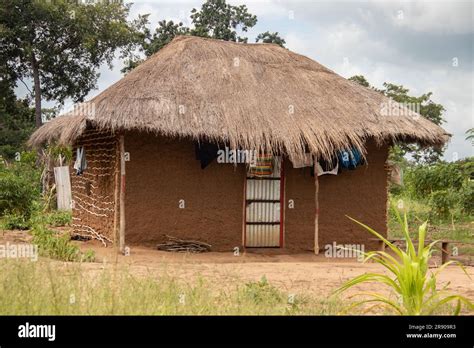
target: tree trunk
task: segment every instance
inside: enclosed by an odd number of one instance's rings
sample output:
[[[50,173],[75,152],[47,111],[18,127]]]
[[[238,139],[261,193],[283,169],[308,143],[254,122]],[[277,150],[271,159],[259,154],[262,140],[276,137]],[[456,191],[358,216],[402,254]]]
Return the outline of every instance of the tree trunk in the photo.
[[[34,55],[35,54],[32,54],[31,61],[33,72],[34,89],[35,105],[35,122],[36,128],[38,128],[42,125],[41,106],[41,90],[39,74],[39,68],[38,63]]]

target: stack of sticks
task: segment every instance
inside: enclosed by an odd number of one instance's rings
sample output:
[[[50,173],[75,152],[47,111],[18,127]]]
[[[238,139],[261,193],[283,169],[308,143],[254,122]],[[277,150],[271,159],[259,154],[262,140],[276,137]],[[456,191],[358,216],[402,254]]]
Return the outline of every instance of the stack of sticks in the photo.
[[[167,241],[157,246],[158,250],[170,251],[175,252],[187,252],[196,253],[207,252],[211,250],[211,245],[203,242],[191,240],[183,240],[172,236],[166,235]]]

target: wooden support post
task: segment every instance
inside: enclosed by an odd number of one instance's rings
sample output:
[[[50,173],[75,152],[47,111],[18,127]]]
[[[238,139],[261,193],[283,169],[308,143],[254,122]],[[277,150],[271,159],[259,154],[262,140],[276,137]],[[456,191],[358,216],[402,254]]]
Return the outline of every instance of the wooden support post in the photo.
[[[119,238],[119,246],[120,252],[124,253],[125,249],[125,186],[126,188],[125,181],[125,155],[124,140],[124,136],[120,135],[119,141],[120,145],[120,173],[121,173],[119,202],[120,208],[120,215]]]
[[[314,252],[315,254],[319,254],[319,221],[318,223],[319,215],[319,183],[316,164],[317,162],[316,156],[314,156],[314,162],[313,160],[314,166],[313,165],[314,170],[315,190],[315,218],[314,220],[315,224],[314,245]]]
[[[443,241],[441,245],[441,250],[442,264],[444,264],[449,261],[449,242]]]
[[[121,183],[121,177],[120,173],[121,169],[120,150],[120,136],[117,136],[116,140],[115,153],[115,160],[116,158],[115,164],[114,187],[114,238],[113,240],[115,248],[119,248],[119,242],[118,244],[119,238],[119,207],[120,205],[119,198]]]

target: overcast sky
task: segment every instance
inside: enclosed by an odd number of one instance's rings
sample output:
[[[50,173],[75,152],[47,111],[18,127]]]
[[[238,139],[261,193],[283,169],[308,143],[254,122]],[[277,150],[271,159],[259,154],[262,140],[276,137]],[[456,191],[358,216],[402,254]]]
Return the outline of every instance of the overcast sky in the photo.
[[[384,82],[401,84],[410,89],[410,93],[417,96],[429,91],[433,92],[432,99],[446,107],[444,128],[453,135],[445,155],[447,161],[474,155],[474,146],[465,140],[465,131],[474,126],[473,22],[473,1],[340,1],[238,0],[228,2],[235,5],[246,4],[250,12],[258,17],[258,24],[248,32],[249,42],[254,42],[257,34],[268,30],[279,32],[286,41],[286,47],[295,52],[308,56],[346,78],[359,74],[364,75],[371,84],[381,88]],[[151,24],[154,30],[158,21],[163,19],[181,21],[190,26],[189,14],[192,7],[199,8],[203,1],[181,0],[166,1],[154,0],[145,1],[135,0],[132,7],[131,18],[141,14],[150,13]],[[93,96],[121,78],[121,63],[117,61],[112,71],[103,66],[98,84],[99,89],[91,92],[89,96]]]

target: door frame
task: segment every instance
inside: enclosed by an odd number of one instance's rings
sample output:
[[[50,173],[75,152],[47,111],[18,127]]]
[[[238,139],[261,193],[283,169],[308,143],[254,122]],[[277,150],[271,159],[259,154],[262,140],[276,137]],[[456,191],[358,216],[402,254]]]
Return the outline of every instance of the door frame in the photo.
[[[280,175],[280,226],[279,247],[267,247],[270,248],[284,248],[285,242],[285,178],[285,173],[284,158],[285,157],[281,156]],[[247,168],[245,168],[244,174],[243,197],[243,209],[242,232],[242,241],[244,250],[247,248],[246,243],[246,230],[247,226],[246,222],[247,216],[246,212],[247,208],[246,202],[247,186]],[[262,249],[266,247],[258,247]]]

